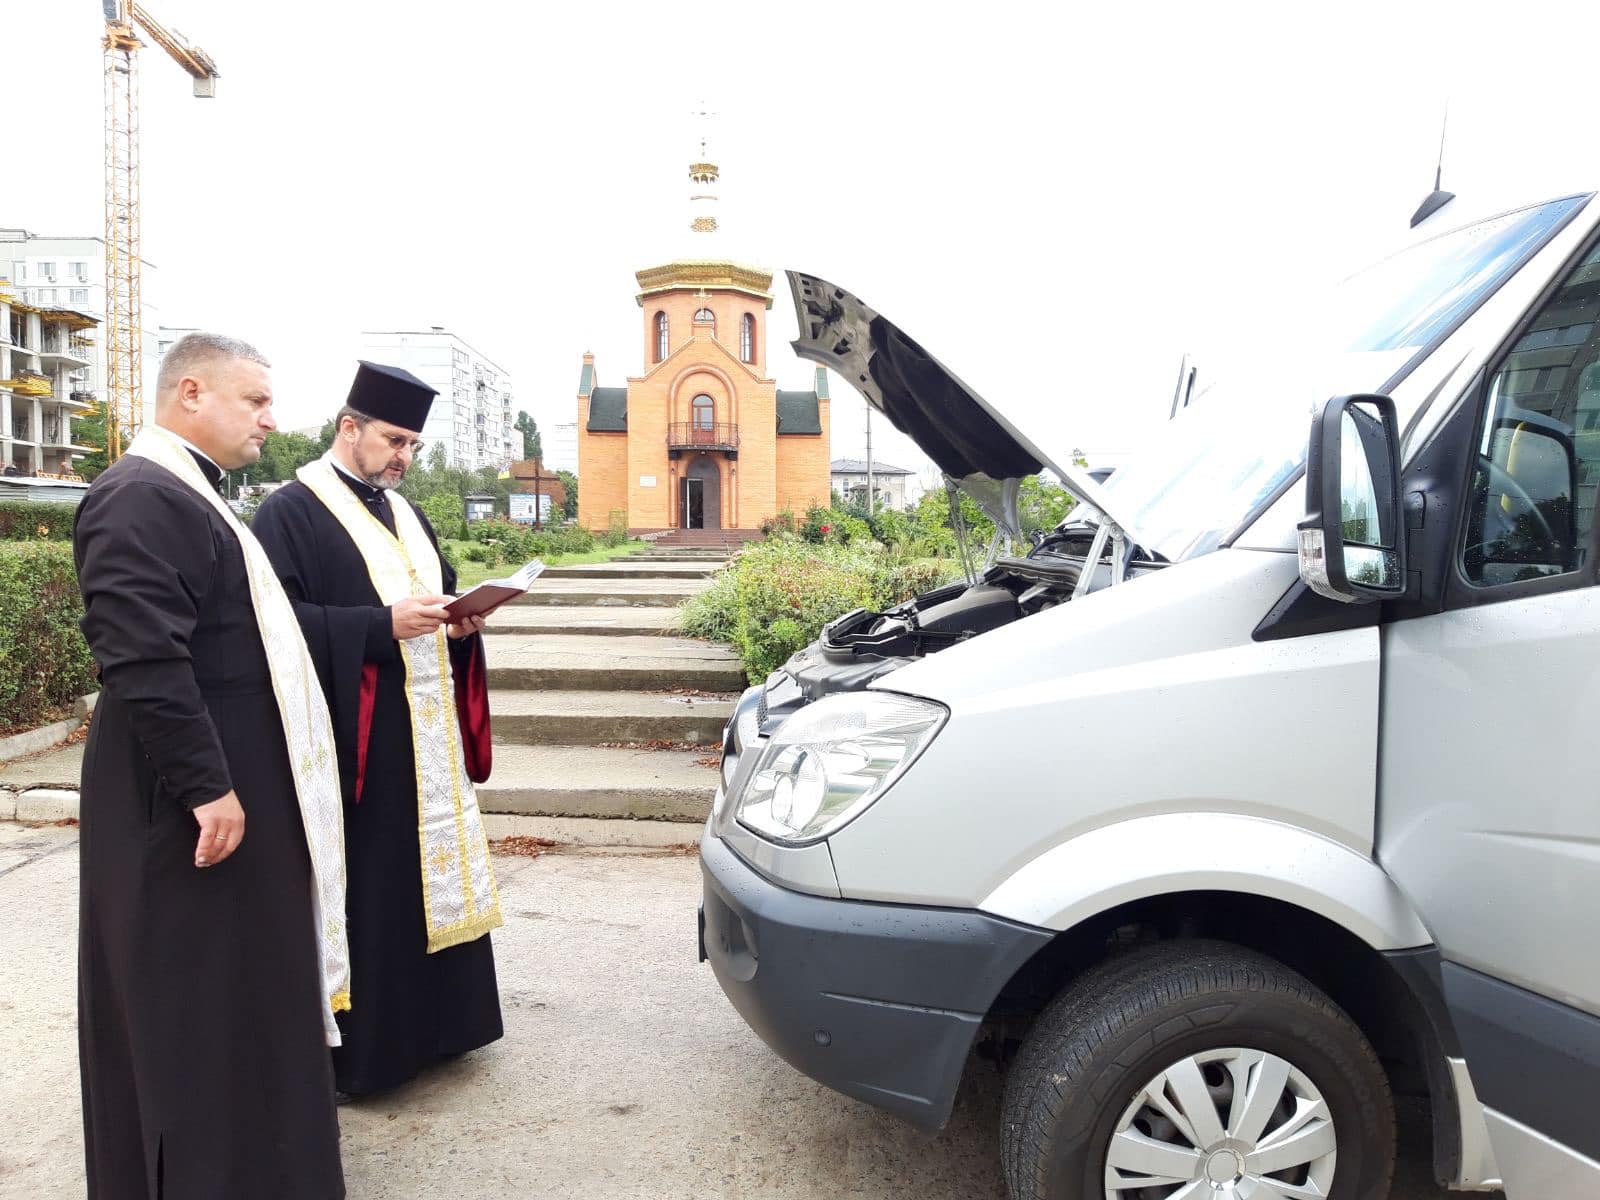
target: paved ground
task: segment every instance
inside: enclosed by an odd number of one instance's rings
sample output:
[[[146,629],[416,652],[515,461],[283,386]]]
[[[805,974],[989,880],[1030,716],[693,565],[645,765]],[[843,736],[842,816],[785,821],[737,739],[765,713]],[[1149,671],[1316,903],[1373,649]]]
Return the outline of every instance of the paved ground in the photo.
[[[352,1200],[563,1198],[681,1200],[1002,1200],[995,1145],[999,1093],[994,1075],[979,1062],[951,1124],[936,1140],[820,1087],[778,1061],[740,1021],[694,953],[699,864],[691,857],[563,854],[538,858],[496,857],[507,927],[495,934],[507,1038],[391,1095],[341,1109],[345,1169]],[[74,974],[77,862],[75,829],[0,825],[0,1053],[0,1197],[39,1200],[82,1195],[80,1124],[74,1028]],[[1440,1200],[1421,1155],[1411,1146],[1393,1200]]]

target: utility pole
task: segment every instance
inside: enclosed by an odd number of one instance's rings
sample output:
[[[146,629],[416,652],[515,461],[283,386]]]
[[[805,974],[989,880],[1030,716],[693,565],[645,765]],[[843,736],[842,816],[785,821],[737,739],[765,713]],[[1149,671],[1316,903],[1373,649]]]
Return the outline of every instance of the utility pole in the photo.
[[[870,404],[866,408],[866,475],[867,505],[869,516],[875,514],[875,505],[871,432],[871,414],[872,408]]]

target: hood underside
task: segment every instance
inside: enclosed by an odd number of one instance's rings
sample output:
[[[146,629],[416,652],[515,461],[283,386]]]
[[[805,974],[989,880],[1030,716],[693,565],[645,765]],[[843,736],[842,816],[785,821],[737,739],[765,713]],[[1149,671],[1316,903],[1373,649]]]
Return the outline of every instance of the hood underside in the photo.
[[[829,367],[858,390],[867,402],[907,436],[1005,531],[1017,538],[1016,484],[1011,482],[1048,468],[1069,491],[1136,538],[1094,479],[1082,467],[1053,461],[994,408],[894,324],[845,290],[814,276],[787,271],[801,336],[791,345],[799,357]]]

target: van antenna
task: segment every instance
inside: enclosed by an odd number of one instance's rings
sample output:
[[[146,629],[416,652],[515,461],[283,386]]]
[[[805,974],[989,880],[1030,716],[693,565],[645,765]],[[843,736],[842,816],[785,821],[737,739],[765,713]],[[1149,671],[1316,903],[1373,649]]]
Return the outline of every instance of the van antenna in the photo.
[[[1410,219],[1410,227],[1414,228],[1454,198],[1456,194],[1442,190],[1442,163],[1448,123],[1448,102],[1447,100],[1441,126],[1441,135],[1437,163],[1434,189],[1425,199]]]

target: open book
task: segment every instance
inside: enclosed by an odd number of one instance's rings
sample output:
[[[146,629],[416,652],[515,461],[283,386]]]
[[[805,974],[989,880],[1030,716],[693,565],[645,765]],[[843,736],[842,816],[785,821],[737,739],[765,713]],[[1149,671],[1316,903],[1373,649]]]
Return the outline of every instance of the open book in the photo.
[[[532,560],[508,578],[487,580],[459,595],[445,607],[453,623],[470,615],[486,616],[505,603],[525,593],[545,568],[540,560]]]

